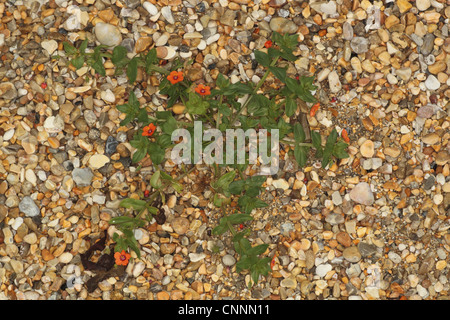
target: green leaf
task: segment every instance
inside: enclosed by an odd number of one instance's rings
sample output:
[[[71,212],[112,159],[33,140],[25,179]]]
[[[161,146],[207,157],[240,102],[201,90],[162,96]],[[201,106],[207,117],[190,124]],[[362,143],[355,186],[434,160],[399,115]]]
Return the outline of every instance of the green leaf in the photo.
[[[298,143],[302,143],[305,141],[306,137],[306,135],[304,131],[303,126],[299,123],[297,122],[294,126],[294,138],[297,144]]]
[[[64,41],[63,44],[64,50],[66,54],[70,55],[74,55],[79,52],[78,51],[72,44],[66,41]]]
[[[230,193],[237,195],[242,193],[246,184],[246,181],[244,180],[239,180],[231,182],[228,189]]]
[[[216,235],[220,235],[224,233],[228,230],[228,226],[224,222],[223,224],[221,223],[212,230],[212,233]]]
[[[85,53],[88,43],[88,39],[86,39],[88,38],[84,39],[79,48],[79,52],[83,54]]]
[[[286,75],[287,67],[283,68],[273,66],[269,66],[269,69],[278,79],[284,83],[286,82]]]
[[[111,60],[114,65],[116,65],[120,63],[127,55],[127,50],[125,47],[121,46],[116,46],[113,50]]]
[[[322,168],[324,168],[328,165],[331,160],[331,155],[333,151],[334,145],[336,142],[338,135],[336,129],[334,128],[328,137],[326,143],[323,154],[322,163]]]
[[[332,154],[336,157],[340,159],[348,158],[349,156],[347,152],[345,150],[348,146],[349,145],[341,141],[338,141],[334,146]]]
[[[318,158],[322,158],[323,154],[323,149],[321,145],[321,138],[320,134],[316,131],[311,131],[312,144],[316,150],[315,156]]]
[[[137,75],[137,69],[138,61],[136,57],[132,59],[129,61],[126,72],[130,84],[132,84],[135,82]]]
[[[258,208],[266,207],[269,205],[268,204],[261,200],[257,198],[245,195],[241,197],[240,197],[238,201],[238,204],[240,208],[245,212],[243,213],[249,214],[251,213],[253,209]]]
[[[129,96],[128,104],[135,110],[136,113],[139,110],[140,106],[139,100],[137,98],[134,92],[134,91],[131,90]]]
[[[225,78],[220,72],[216,80],[216,85],[221,89],[228,87],[230,84],[230,80]]]
[[[120,105],[116,106],[116,107],[120,112],[128,114],[133,112],[132,108],[127,104],[122,104],[124,105]]]
[[[253,219],[250,214],[249,214],[238,213],[234,214],[227,216],[227,221],[232,224],[240,224],[247,221],[253,220]]]
[[[102,76],[105,76],[106,74],[105,68],[104,67],[103,62],[101,57],[98,57],[91,65],[91,66],[96,72]]]
[[[124,126],[131,122],[133,119],[134,121],[135,115],[133,114],[127,114],[127,115],[120,123],[121,126]]]
[[[83,67],[85,61],[85,57],[82,55],[78,56],[78,57],[71,60],[71,64],[77,69],[81,69],[79,68]]]
[[[163,134],[159,136],[158,136],[156,140],[156,141],[161,148],[167,148],[172,145],[171,135],[167,134]]]
[[[177,122],[174,117],[170,115],[166,121],[166,122],[161,125],[161,127],[162,131],[166,134],[171,135],[173,131],[177,129]]]
[[[201,115],[205,114],[209,106],[209,103],[201,98],[199,95],[194,92],[190,92],[189,95],[189,99],[186,103],[187,112],[191,114],[197,115]]]
[[[134,236],[134,233],[131,233],[133,234],[129,237],[127,237],[127,241],[126,242],[130,248],[131,249],[136,253],[138,258],[140,259],[140,251],[138,243]]]
[[[247,250],[251,249],[251,245],[248,239],[244,238],[242,238],[238,241],[235,241],[234,243],[234,247],[236,252],[241,255],[243,255],[245,254]],[[251,262],[254,263],[252,260],[256,257],[253,256],[251,257],[249,257]]]
[[[247,112],[255,116],[262,116],[267,115],[268,109],[270,102],[270,100],[265,96],[261,94],[254,94],[249,98],[250,100],[247,106]]]
[[[217,189],[228,190],[230,183],[234,180],[236,173],[234,170],[227,173],[222,176],[216,181],[215,181],[213,185],[215,189]]]
[[[150,180],[150,184],[153,188],[157,189],[161,188],[162,184],[161,179],[160,181],[160,176],[161,174],[159,170],[158,169],[152,176]]]
[[[143,109],[140,109],[138,114],[137,116],[137,120],[142,123],[147,124],[149,121],[147,110],[145,108],[141,108]]]
[[[147,54],[145,57],[145,68],[148,75],[151,71],[151,67],[158,61],[156,49],[154,48],[152,48]]]
[[[270,245],[266,244],[263,244],[253,247],[249,250],[247,252],[248,255],[259,255],[264,253],[268,247]]]
[[[150,156],[151,159],[154,164],[158,165],[162,163],[164,159],[165,155],[165,150],[160,147],[157,143],[150,143],[148,147],[147,151]]]
[[[132,162],[135,163],[136,163],[142,160],[145,156],[147,152],[146,151],[148,150],[144,149],[137,149],[135,153],[133,154],[132,158]]]
[[[306,164],[307,160],[307,156],[308,148],[304,146],[302,146],[296,145],[294,151],[294,155],[297,162],[300,167],[304,167]]]
[[[246,258],[241,258],[236,264],[236,270],[237,272],[241,272],[241,271],[249,269],[252,265],[252,261],[251,261],[250,257],[244,257]]]
[[[120,206],[126,208],[132,208],[136,210],[140,210],[146,207],[146,201],[142,200],[132,199],[133,198],[128,198],[126,199],[125,199],[120,202]]]
[[[254,52],[256,61],[260,64],[265,67],[269,67],[270,63],[271,63],[271,59],[269,58],[268,54],[258,50],[255,50]]]
[[[279,57],[280,55],[280,51],[272,47],[271,47],[269,48],[268,49],[268,55],[271,60],[272,60]]]
[[[126,216],[118,216],[120,217],[115,217],[111,218],[108,222],[110,224],[119,224],[130,223],[134,222],[135,218],[130,217]]]
[[[297,109],[297,105],[294,99],[287,97],[286,100],[286,105],[285,110],[286,116],[291,117],[295,113]]]

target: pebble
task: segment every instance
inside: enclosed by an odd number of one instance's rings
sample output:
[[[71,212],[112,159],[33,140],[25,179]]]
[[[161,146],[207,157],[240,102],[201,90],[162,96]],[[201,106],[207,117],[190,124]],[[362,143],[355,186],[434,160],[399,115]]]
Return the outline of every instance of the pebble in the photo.
[[[19,210],[24,213],[27,217],[32,217],[39,216],[40,214],[40,210],[39,208],[34,201],[30,196],[26,196],[20,201],[19,206]]]
[[[426,80],[425,83],[426,88],[429,90],[434,91],[439,89],[441,85],[439,80],[433,75],[429,75]]]
[[[329,264],[321,264],[316,267],[316,275],[320,277],[321,278],[325,277],[325,276],[328,272],[332,270],[332,266]]]
[[[349,195],[352,201],[365,205],[369,206],[373,204],[374,202],[374,196],[371,189],[369,184],[365,182],[360,182],[350,191]]]
[[[348,247],[350,248],[345,248],[343,252],[343,257],[348,261],[352,263],[355,263],[361,260],[361,255],[357,247]]]
[[[297,32],[298,28],[296,24],[291,20],[283,17],[275,17],[270,20],[270,24],[269,25],[271,30],[282,34],[287,33],[292,34],[296,32]]]
[[[93,174],[90,168],[75,168],[72,172],[72,177],[74,182],[80,187],[85,187],[90,185],[94,175]]]
[[[223,256],[222,261],[224,265],[232,267],[230,266],[232,266],[236,263],[236,259],[231,255],[229,254],[227,254]]]
[[[122,42],[122,36],[120,32],[116,26],[107,23],[99,22],[95,25],[95,30],[94,32],[97,40],[102,44],[107,46],[114,47],[118,45]]]

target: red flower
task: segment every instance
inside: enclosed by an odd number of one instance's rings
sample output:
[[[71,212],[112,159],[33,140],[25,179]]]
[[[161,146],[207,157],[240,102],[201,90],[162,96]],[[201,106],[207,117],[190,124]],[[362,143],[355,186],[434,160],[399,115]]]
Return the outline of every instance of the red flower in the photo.
[[[145,190],[144,193],[144,197],[149,197],[150,193],[150,191],[149,190]]]
[[[204,86],[203,84],[199,84],[195,89],[195,93],[196,92],[201,95],[203,96],[207,95],[211,95],[210,88],[209,86]]]
[[[47,87],[47,83],[43,82],[41,85],[41,88],[45,90]]]
[[[171,83],[171,84],[175,84],[179,82],[183,81],[184,77],[183,78],[183,73],[180,71],[172,71],[167,78]]]
[[[344,139],[346,143],[349,143],[350,141],[350,139],[349,139],[347,131],[344,129],[343,129],[341,133],[342,138]]]
[[[115,260],[115,262],[117,265],[121,265],[125,266],[127,265],[129,260],[131,257],[131,255],[127,253],[123,250],[121,251],[123,252],[115,252],[114,256]]]
[[[152,136],[156,129],[155,125],[152,123],[148,124],[150,125],[144,127],[143,129],[142,136]]]
[[[310,116],[313,117],[314,117],[314,116],[320,107],[320,103],[317,103],[313,105],[310,111]]]
[[[267,40],[269,41],[266,41],[264,45],[266,47],[264,48],[269,48],[273,46],[273,42],[271,40]]]

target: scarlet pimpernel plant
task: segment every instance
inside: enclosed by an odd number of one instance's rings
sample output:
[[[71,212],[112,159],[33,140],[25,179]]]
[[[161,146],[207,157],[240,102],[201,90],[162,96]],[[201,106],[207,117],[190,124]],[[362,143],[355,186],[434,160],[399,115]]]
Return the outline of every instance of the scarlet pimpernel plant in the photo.
[[[256,50],[251,54],[260,76],[256,81],[236,82],[220,72],[213,83],[207,83],[204,78],[194,83],[185,76],[184,63],[170,63],[161,67],[155,48],[130,58],[125,48],[118,46],[111,50],[97,47],[88,51],[88,44],[84,40],[78,50],[71,44],[65,44],[66,55],[72,57],[70,61],[77,69],[86,63],[103,76],[105,71],[99,66],[103,60],[110,59],[116,67],[116,75],[125,72],[131,85],[135,83],[139,67],[148,74],[159,77],[159,95],[167,98],[164,108],[156,111],[141,105],[134,91],[130,89],[128,103],[116,107],[123,115],[120,125],[134,128],[135,134],[129,142],[134,149],[132,160],[136,165],[144,159],[151,159],[154,170],[150,180],[150,189],[142,193],[140,199],[128,198],[122,200],[121,207],[126,209],[125,214],[111,219],[109,223],[115,225],[118,230],[114,235],[116,264],[128,263],[127,250],[132,250],[140,257],[139,243],[135,239],[135,230],[155,221],[162,224],[166,221],[161,208],[166,202],[166,193],[169,187],[179,193],[184,192],[180,180],[194,170],[195,166],[187,170],[184,162],[179,164],[181,174],[177,178],[164,171],[166,161],[172,160],[166,157],[180,142],[172,136],[181,128],[186,135],[195,136],[199,122],[202,135],[213,129],[225,136],[228,130],[237,130],[261,132],[266,129],[265,136],[270,137],[277,131],[278,144],[289,147],[288,155],[294,157],[301,168],[311,161],[311,150],[315,150],[314,156],[325,169],[333,162],[348,157],[346,149],[350,140],[345,130],[340,137],[336,129],[332,129],[327,137],[311,130],[306,123],[298,120],[316,116],[321,106],[314,95],[316,88],[313,75],[296,75],[289,73],[287,65],[297,60],[298,36],[274,32],[272,38],[266,41],[260,50]],[[211,198],[214,205],[221,210],[222,215],[212,232],[215,236],[230,234],[234,250],[239,257],[236,267],[236,272],[247,272],[252,276],[249,285],[256,284],[263,276],[267,276],[274,264],[274,257],[268,257],[269,244],[252,245],[248,237],[251,233],[252,214],[254,210],[268,206],[261,196],[267,176],[262,174],[254,174],[261,161],[251,162],[248,149],[242,161],[216,161],[207,164],[213,177],[209,187],[213,194]],[[193,139],[188,150],[214,154],[214,159],[218,159],[217,145],[211,140],[202,140],[198,146]],[[238,154],[243,147],[233,143],[233,155]],[[276,90],[267,83],[269,78],[278,86]],[[233,199],[237,206],[230,206]],[[223,145],[231,141],[221,140]],[[306,106],[308,113],[303,109],[301,105]]]

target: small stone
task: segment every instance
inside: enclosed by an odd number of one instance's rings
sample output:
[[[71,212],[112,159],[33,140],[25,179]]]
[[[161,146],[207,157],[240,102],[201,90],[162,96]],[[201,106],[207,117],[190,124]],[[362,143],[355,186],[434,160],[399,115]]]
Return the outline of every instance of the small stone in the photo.
[[[175,22],[175,21],[172,14],[171,8],[170,6],[166,6],[162,8],[161,9],[161,13],[162,15],[166,20],[168,24],[174,24]]]
[[[361,204],[371,206],[374,202],[374,197],[369,184],[366,182],[360,182],[353,188],[349,194],[352,201],[356,202]]]
[[[58,48],[58,43],[54,40],[43,40],[41,43],[42,48],[43,48],[47,51],[49,55],[52,55]]]
[[[8,100],[11,100],[16,98],[18,94],[18,92],[13,83],[9,82],[4,82],[0,84],[0,98]]]
[[[89,186],[91,183],[93,176],[94,176],[90,168],[75,168],[72,172],[72,177],[77,186],[82,187]]]
[[[343,257],[348,261],[352,263],[355,263],[361,260],[361,255],[357,247],[353,246],[354,247],[351,247],[344,249],[343,253]]]
[[[106,164],[110,162],[110,160],[107,156],[100,154],[96,154],[92,156],[91,156],[89,160],[89,164],[90,168],[95,169],[93,170],[98,169],[102,167]]]
[[[223,264],[227,266],[232,266],[236,263],[236,259],[231,255],[230,254],[226,254],[222,259]]]
[[[181,235],[186,233],[190,225],[189,220],[183,217],[176,217],[172,222],[172,227],[177,234]]]
[[[287,33],[292,34],[298,31],[298,27],[293,21],[283,17],[275,17],[273,18],[272,18],[269,25],[271,30],[282,34]]]
[[[351,41],[350,45],[353,51],[357,54],[361,54],[367,52],[369,49],[369,39],[364,37],[354,37]]]
[[[420,11],[424,11],[428,9],[431,5],[431,1],[429,0],[416,0],[415,4],[416,4],[417,9]]]
[[[332,225],[337,225],[343,223],[344,223],[344,218],[341,214],[335,213],[334,214],[333,212],[328,214],[325,220]]]
[[[118,45],[122,42],[122,36],[119,30],[116,26],[107,23],[99,22],[95,25],[95,27],[94,32],[97,39],[101,44],[108,46],[114,47]]]
[[[316,267],[316,275],[322,278],[323,277],[330,271],[332,270],[332,266],[329,264],[321,264]]]
[[[330,90],[333,93],[337,93],[341,90],[342,86],[341,81],[340,83],[339,77],[336,71],[332,70],[328,75],[328,79]]]
[[[374,144],[373,141],[369,140],[366,140],[360,147],[360,152],[362,156],[368,158],[372,158],[375,152],[374,148]]]
[[[439,143],[440,142],[440,138],[439,135],[433,132],[426,135],[422,138],[422,141],[426,144],[431,145],[435,145]]]
[[[151,3],[147,1],[145,2],[144,2],[142,6],[143,6],[146,11],[152,16],[156,15],[159,12],[157,7]]]
[[[20,201],[19,206],[19,210],[24,213],[27,217],[32,217],[41,215],[40,214],[40,210],[31,197],[27,196]]]
[[[33,232],[31,233],[26,235],[23,239],[26,243],[31,244],[31,245],[36,243],[37,241],[37,237],[35,233]]]
[[[339,232],[336,236],[336,240],[341,244],[346,247],[350,247],[352,243],[351,239],[348,233],[346,232]]]
[[[65,263],[66,264],[71,262],[73,258],[73,254],[69,252],[65,252],[63,253],[58,257],[58,261],[61,263]]]
[[[402,13],[406,12],[412,8],[412,4],[407,0],[397,0],[397,6],[398,6],[401,13]],[[417,2],[416,3],[417,5]]]
[[[288,190],[289,188],[289,183],[284,179],[277,179],[272,182],[272,186],[273,184],[274,188],[279,189]]]
[[[432,91],[437,90],[439,89],[441,85],[438,79],[433,75],[429,75],[425,82],[425,85],[427,89]]]

